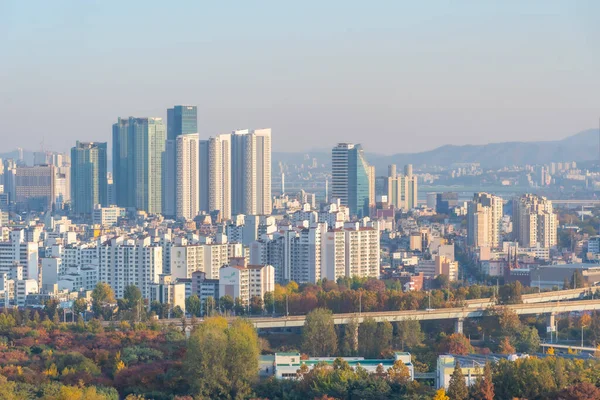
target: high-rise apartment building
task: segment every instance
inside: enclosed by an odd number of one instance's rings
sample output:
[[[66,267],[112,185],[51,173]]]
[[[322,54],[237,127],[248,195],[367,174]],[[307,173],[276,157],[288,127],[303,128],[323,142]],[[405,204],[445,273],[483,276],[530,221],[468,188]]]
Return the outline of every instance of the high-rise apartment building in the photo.
[[[398,209],[405,211],[407,211],[417,206],[418,190],[417,177],[413,175],[412,169],[412,165],[410,164],[405,166],[403,175],[397,173],[396,165],[389,165],[388,169],[387,186],[387,190],[388,202]]]
[[[375,203],[374,175],[374,171],[365,159],[363,150],[361,145],[356,145],[349,143],[339,143],[332,151],[332,189],[331,196],[333,200],[339,199],[342,205],[349,206],[351,215],[356,215],[360,217],[368,216],[370,208]]]
[[[256,130],[242,130],[234,131],[231,136],[232,144],[232,214],[261,215],[270,215],[272,210],[271,187],[271,129],[258,129]]]
[[[176,203],[176,194],[178,190],[177,169],[177,160],[178,156],[176,138],[181,135],[194,134],[198,132],[197,125],[197,107],[188,105],[177,105],[167,110],[167,139],[163,163],[163,214],[170,216],[177,216]]]
[[[163,266],[162,247],[152,243],[149,236],[136,240],[119,237],[98,246],[99,266],[99,280],[108,283],[114,291],[116,298],[122,298],[126,287],[130,285],[135,285],[140,289],[144,298],[150,298],[151,284],[158,283],[159,277],[163,272]]]
[[[16,167],[14,179],[15,185],[15,204],[18,211],[51,211],[54,206],[56,198],[55,193],[55,183],[56,169],[53,164],[30,167]]]
[[[547,248],[556,246],[557,242],[557,216],[553,211],[552,202],[544,197],[532,194],[526,194],[513,200],[513,233],[515,241],[518,241],[520,246],[530,248],[536,247],[538,243],[540,247]]]
[[[269,215],[272,209],[271,190],[271,130],[267,129],[235,131],[231,134],[222,134],[200,142],[200,199],[201,209],[205,211],[220,211],[221,218],[226,220],[237,214],[254,215]]]
[[[75,214],[82,214],[91,215],[95,205],[100,203],[103,207],[108,205],[107,174],[107,146],[106,142],[102,143],[92,142],[81,142],[77,141],[76,146],[71,149],[71,193],[72,209]]]
[[[166,142],[166,130],[162,118],[138,118],[130,117],[126,123],[122,118],[113,126],[113,159],[114,181],[117,203],[120,207],[133,207],[151,213],[161,213],[163,205],[162,197],[163,189],[162,169]]]
[[[380,255],[379,228],[376,222],[372,222],[367,219],[356,223],[345,223],[341,228],[329,228],[326,223],[309,223],[304,220],[301,226],[284,230],[266,236],[250,244],[250,263],[267,263],[273,266],[277,283],[285,283],[291,280],[301,283],[309,282],[314,283],[323,278],[335,281],[341,277],[369,277],[378,278],[380,274]]]
[[[467,219],[467,245],[474,247],[482,247],[499,248],[501,245],[501,221],[503,214],[503,202],[502,198],[486,193],[475,193],[472,201],[468,204]]]
[[[199,158],[198,145],[199,143],[198,134],[184,134],[179,136],[175,139],[177,156],[176,161],[176,217],[188,220],[193,218],[198,215],[200,210],[199,197]]]
[[[208,212],[218,210],[222,219],[227,220],[231,218],[231,193],[232,189],[231,180],[231,134],[221,134],[206,140],[201,141],[199,154],[200,162],[200,176],[201,200],[200,198],[201,209]]]

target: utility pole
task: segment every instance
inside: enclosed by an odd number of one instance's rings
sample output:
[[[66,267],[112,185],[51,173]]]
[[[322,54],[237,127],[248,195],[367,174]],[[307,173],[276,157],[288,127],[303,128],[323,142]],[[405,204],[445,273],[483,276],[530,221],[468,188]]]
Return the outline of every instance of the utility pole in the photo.
[[[288,294],[286,291],[286,317],[289,316],[289,305]]]
[[[431,309],[431,290],[429,290],[428,293],[428,309]]]
[[[362,314],[362,290],[359,290],[359,315]]]

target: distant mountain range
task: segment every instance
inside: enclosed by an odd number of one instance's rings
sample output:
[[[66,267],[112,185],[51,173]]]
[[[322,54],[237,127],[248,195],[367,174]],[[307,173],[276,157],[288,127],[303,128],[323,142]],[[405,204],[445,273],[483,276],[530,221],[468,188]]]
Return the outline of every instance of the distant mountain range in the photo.
[[[589,129],[563,139],[555,141],[517,142],[492,143],[484,145],[445,145],[429,151],[414,153],[400,153],[392,155],[385,155],[370,153],[366,153],[367,160],[376,167],[378,175],[386,172],[388,164],[396,164],[400,169],[404,164],[423,165],[435,165],[446,166],[456,163],[479,163],[484,167],[500,167],[508,165],[541,164],[564,161],[584,161],[599,160],[599,129]],[[303,162],[304,153],[273,153],[273,161]],[[315,157],[321,162],[329,162],[330,152],[318,151],[308,153],[311,157]]]
[[[589,129],[563,139],[555,141],[517,142],[492,143],[484,145],[445,145],[429,151],[414,153],[400,153],[392,155],[384,155],[372,153],[366,153],[367,160],[376,167],[378,174],[384,174],[389,164],[396,164],[399,168],[408,163],[418,166],[425,165],[433,165],[448,166],[454,163],[479,163],[484,167],[500,167],[508,165],[543,164],[555,161],[594,161],[599,159],[599,129]],[[330,150],[314,150],[312,151],[292,153],[286,152],[273,152],[272,157],[274,169],[279,161],[298,164],[302,163],[311,164],[310,160],[304,159],[308,153],[311,158],[316,158],[319,164],[329,164],[331,155]],[[23,154],[26,162],[31,165],[33,161],[33,152],[25,150]],[[17,158],[17,151],[0,154],[0,158]]]
[[[378,168],[394,163],[399,166],[409,163],[416,165],[449,165],[453,163],[468,163],[477,162],[486,167],[499,167],[507,165],[543,164],[555,161],[582,161],[599,160],[599,129],[590,129],[557,141],[517,142],[492,143],[484,145],[445,145],[429,151],[417,153],[402,153],[389,156],[376,155],[371,162]]]

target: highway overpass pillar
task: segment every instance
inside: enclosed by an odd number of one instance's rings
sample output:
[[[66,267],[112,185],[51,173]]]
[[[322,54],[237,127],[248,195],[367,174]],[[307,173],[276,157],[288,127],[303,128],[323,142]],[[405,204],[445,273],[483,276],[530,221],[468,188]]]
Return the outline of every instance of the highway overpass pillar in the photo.
[[[550,343],[552,343],[553,333],[554,332],[556,332],[556,328],[555,313],[551,313],[547,315],[547,333],[550,333]]]
[[[463,333],[463,328],[464,318],[459,318],[455,320],[455,333]]]

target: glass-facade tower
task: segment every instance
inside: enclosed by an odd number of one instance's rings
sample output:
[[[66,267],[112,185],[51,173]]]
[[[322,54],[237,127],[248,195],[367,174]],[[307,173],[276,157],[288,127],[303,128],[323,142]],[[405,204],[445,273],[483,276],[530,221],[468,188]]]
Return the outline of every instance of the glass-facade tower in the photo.
[[[73,209],[73,213],[81,215],[84,214],[90,215],[96,203],[104,206],[108,205],[107,176],[107,143],[81,142],[77,141],[76,146],[71,149],[71,198]]]
[[[163,175],[163,164],[166,142],[166,128],[161,118],[139,118],[129,117],[129,120],[121,119],[113,126],[113,175],[117,204],[122,207],[131,207],[151,213],[161,213],[163,205],[162,189]]]
[[[177,136],[184,134],[198,133],[197,122],[197,106],[181,105],[177,105],[167,110],[167,135],[168,140],[175,140]]]
[[[349,207],[351,215],[355,215],[360,217],[369,215],[370,195],[370,178],[369,165],[366,160],[361,145],[356,145],[349,143],[341,143],[332,149],[332,199],[339,199],[341,204]]]
[[[197,124],[197,107],[188,105],[177,105],[167,110],[167,138],[166,149],[163,161],[162,186],[162,193],[163,207],[162,212],[164,215],[174,217],[176,213],[176,198],[175,194],[178,188],[176,177],[177,154],[176,147],[176,138],[181,135],[198,133]]]

